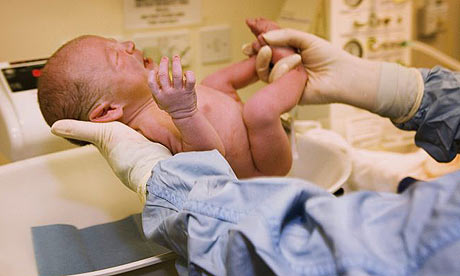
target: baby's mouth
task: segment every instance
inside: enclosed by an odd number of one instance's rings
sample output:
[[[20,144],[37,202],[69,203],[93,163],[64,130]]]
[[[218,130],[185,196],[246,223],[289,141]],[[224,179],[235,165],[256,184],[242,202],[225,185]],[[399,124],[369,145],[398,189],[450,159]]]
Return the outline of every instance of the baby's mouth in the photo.
[[[144,67],[148,69],[152,63],[152,60],[150,58],[144,57],[143,60]]]

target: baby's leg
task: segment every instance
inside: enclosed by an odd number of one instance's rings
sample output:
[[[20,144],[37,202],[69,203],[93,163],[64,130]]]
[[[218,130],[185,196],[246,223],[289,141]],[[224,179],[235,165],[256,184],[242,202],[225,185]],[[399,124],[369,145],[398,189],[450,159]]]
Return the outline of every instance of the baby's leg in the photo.
[[[257,41],[252,46],[258,51],[260,47],[266,45],[266,44],[262,36],[263,33],[273,30],[280,29],[280,27],[274,22],[270,20],[263,18],[257,18],[253,19],[247,19],[246,22],[248,26],[251,30],[253,34],[257,37]],[[276,63],[280,59],[286,56],[291,55],[295,53],[294,49],[290,47],[271,47],[273,56],[273,63]]]
[[[247,128],[251,151],[255,165],[261,173],[271,175],[284,175],[289,172],[292,162],[291,150],[288,138],[281,124],[280,115],[292,109],[297,104],[301,97],[304,89],[307,77],[303,67],[299,66],[297,68],[289,72],[272,83],[255,93],[247,102],[244,106],[243,117]]]

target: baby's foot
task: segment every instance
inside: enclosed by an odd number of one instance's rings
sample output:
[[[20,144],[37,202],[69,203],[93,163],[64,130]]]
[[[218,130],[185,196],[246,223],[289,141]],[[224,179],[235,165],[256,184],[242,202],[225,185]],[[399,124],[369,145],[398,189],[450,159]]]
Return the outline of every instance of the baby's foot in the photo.
[[[247,19],[246,22],[248,26],[251,30],[252,32],[255,36],[259,36],[259,35],[272,30],[280,29],[280,27],[274,22],[270,20],[263,18],[255,18],[253,19]]]
[[[263,18],[257,18],[253,19],[247,19],[246,22],[252,33],[257,37],[257,41],[253,43],[253,48],[257,51],[266,44],[262,36],[263,33],[273,30],[280,29],[280,27],[274,22],[270,20]],[[287,56],[291,55],[295,53],[294,49],[290,47],[271,47],[273,54],[273,63],[276,63],[280,59]]]

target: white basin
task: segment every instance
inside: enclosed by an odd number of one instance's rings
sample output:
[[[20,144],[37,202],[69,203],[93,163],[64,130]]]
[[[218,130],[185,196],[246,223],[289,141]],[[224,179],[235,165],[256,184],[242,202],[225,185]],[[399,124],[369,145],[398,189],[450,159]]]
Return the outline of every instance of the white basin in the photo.
[[[294,161],[289,176],[307,180],[319,186],[332,193],[336,191],[345,184],[352,172],[352,160],[348,144],[337,134],[328,130],[316,128],[303,131],[299,130],[296,136],[294,154]]]
[[[0,270],[2,275],[37,275],[36,267],[31,234],[31,227],[50,224],[70,224],[80,228],[118,220],[142,211],[142,207],[135,193],[128,190],[115,176],[106,162],[94,146],[90,146],[83,147],[45,155],[0,166]],[[175,256],[170,255],[154,259],[146,260],[129,267],[119,267],[118,272],[132,270],[135,266],[140,267],[166,260],[170,260]],[[102,273],[90,275],[112,275],[118,270]]]

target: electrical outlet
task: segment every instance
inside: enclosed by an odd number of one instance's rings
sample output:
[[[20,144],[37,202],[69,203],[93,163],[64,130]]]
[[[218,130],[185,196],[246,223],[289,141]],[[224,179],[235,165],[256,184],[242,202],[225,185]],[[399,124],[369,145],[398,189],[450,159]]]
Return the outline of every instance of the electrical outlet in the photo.
[[[190,32],[185,30],[183,31],[179,31],[144,34],[138,34],[133,37],[136,47],[144,52],[144,56],[152,58],[154,62],[158,63],[163,56],[167,56],[171,59],[176,54],[180,56],[182,65],[184,67],[190,66],[193,58],[191,51],[190,38]]]
[[[200,30],[201,54],[202,63],[204,64],[220,62],[223,62],[231,59],[231,43],[230,26],[213,26],[211,27],[205,27]]]

